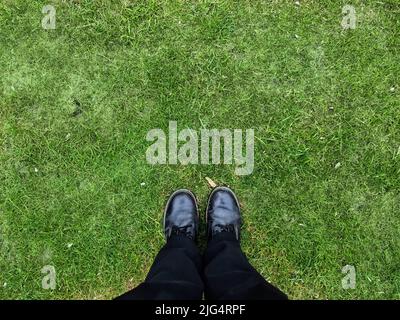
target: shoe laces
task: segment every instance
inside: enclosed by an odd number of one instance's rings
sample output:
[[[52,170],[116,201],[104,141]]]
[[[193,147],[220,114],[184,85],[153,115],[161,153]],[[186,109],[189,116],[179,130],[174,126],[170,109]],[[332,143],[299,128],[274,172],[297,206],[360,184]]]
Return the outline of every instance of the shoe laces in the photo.
[[[189,229],[190,228],[194,225],[190,224],[191,225],[181,226],[183,227],[173,226],[171,230],[171,235],[182,235],[187,237],[191,239],[193,239],[193,236]]]
[[[215,227],[218,227],[217,231],[214,232],[215,235],[215,233],[226,232],[230,232],[235,233],[235,228],[233,224],[228,224],[224,225],[220,224],[216,224]],[[215,228],[214,229],[215,231]]]

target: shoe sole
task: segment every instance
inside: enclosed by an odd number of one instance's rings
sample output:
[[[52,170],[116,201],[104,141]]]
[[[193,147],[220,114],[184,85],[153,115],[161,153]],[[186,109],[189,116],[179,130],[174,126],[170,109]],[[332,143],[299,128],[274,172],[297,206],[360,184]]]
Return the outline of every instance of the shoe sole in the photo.
[[[200,218],[198,205],[196,196],[195,195],[193,192],[187,189],[178,189],[170,195],[168,200],[165,206],[163,217],[163,230],[164,238],[167,239],[166,235],[165,234],[165,227],[167,208],[168,208],[170,203],[174,197],[176,195],[180,193],[185,193],[192,197],[195,203],[197,216],[198,222],[197,220],[196,234],[196,238],[197,238],[199,230],[198,231],[199,227]]]

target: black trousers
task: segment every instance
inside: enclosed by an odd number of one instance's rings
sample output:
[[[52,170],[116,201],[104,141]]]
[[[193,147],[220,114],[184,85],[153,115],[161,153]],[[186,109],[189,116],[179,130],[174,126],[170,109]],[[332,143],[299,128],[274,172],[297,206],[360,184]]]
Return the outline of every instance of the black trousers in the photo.
[[[260,299],[276,300],[287,299],[286,295],[265,280],[250,264],[240,247],[240,243],[236,240],[234,235],[229,233],[220,233],[209,242],[203,257],[201,255],[195,243],[191,240],[183,236],[172,236],[158,254],[144,282],[137,287],[116,299],[126,300],[201,300],[204,294],[206,300],[234,300],[239,299],[246,300]]]

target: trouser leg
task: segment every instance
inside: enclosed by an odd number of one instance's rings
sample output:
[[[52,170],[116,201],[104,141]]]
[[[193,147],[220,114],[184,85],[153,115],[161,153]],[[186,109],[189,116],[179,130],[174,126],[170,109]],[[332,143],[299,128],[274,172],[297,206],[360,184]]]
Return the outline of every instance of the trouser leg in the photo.
[[[181,299],[200,300],[204,289],[203,282],[201,278],[202,262],[201,256],[195,242],[184,236],[172,236],[158,254],[144,282],[137,287],[117,298],[118,299],[128,300],[132,299],[137,300],[170,300]]]
[[[233,300],[239,299],[248,300],[254,299],[258,300],[265,299],[274,300],[279,299],[287,299],[286,295],[278,289],[266,281],[250,264],[241,249],[239,241],[237,241],[234,234],[230,233],[220,233],[213,238],[209,243],[204,256],[204,273],[205,295],[205,299],[217,300],[221,299],[226,300],[232,299]]]

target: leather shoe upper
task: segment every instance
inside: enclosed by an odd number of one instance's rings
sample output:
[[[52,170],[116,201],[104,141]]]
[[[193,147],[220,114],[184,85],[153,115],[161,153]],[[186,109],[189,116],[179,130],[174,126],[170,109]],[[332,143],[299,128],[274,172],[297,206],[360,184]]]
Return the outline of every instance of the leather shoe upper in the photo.
[[[173,193],[170,197],[167,203],[164,214],[164,232],[167,240],[173,235],[183,235],[195,241],[197,234],[199,221],[197,203],[194,195],[188,190],[182,189]]]
[[[237,240],[240,240],[240,233],[241,219],[239,202],[232,190],[226,187],[216,187],[210,195],[208,202],[207,211],[208,239],[210,239],[217,234],[221,232],[233,232]]]

